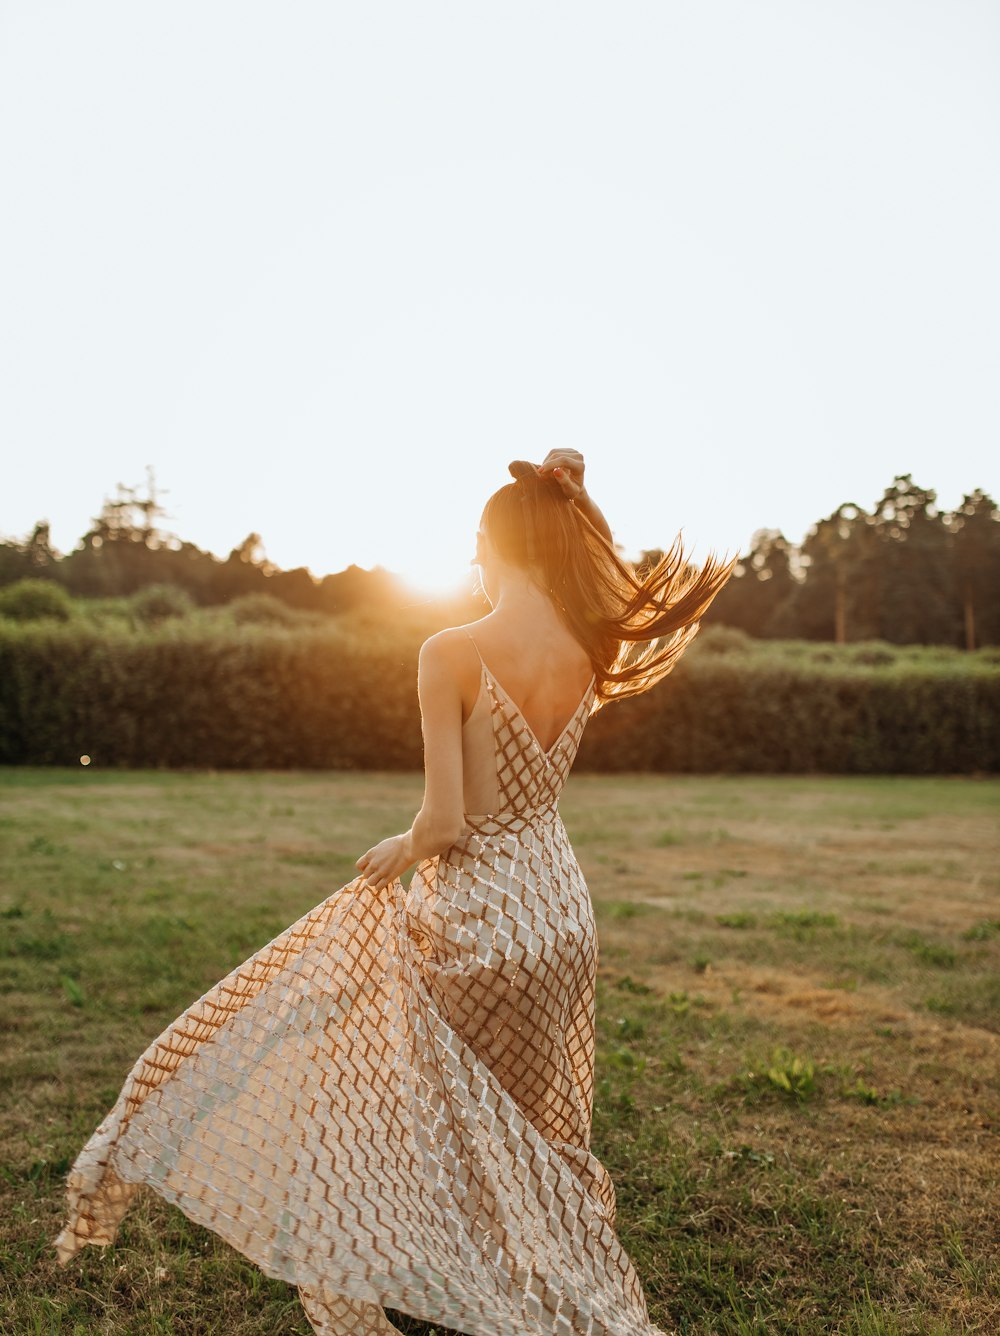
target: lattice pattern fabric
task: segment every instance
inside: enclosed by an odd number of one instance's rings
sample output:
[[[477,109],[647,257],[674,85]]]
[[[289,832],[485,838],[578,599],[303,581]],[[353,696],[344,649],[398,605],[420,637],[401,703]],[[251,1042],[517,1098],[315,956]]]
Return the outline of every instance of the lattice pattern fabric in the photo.
[[[57,1243],[63,1262],[87,1243],[110,1243],[138,1185],[146,1184],[256,1262],[267,1274],[297,1284],[307,1316],[321,1336],[379,1336],[394,1331],[381,1305],[480,1336],[654,1336],[638,1279],[614,1232],[614,1195],[609,1176],[589,1150],[594,1052],[595,930],[589,896],[555,805],[593,704],[593,684],[553,748],[543,751],[514,703],[483,665],[483,685],[489,694],[501,811],[467,818],[466,833],[445,855],[420,864],[407,891],[399,882],[377,895],[360,879],[339,890],[217,985],[164,1032],[139,1059],[114,1107],[80,1155],[69,1177],[70,1218]]]

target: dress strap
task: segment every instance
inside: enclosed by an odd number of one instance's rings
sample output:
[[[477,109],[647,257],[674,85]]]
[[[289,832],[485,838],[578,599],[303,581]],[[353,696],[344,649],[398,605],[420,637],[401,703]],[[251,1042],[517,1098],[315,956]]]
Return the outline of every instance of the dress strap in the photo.
[[[488,671],[484,660],[478,645],[475,639],[470,633],[466,632],[466,636],[473,645],[479,658],[481,665],[484,670]]]

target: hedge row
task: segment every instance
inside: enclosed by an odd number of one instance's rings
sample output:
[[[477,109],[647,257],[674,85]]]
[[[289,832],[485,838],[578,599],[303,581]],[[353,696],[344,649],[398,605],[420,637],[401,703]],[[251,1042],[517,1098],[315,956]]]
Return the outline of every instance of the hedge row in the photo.
[[[406,769],[420,767],[421,745],[415,693],[416,646],[350,638],[334,629],[164,630],[135,635],[51,625],[14,628],[0,625],[0,763],[70,765],[85,755],[96,765],[127,767]],[[953,662],[878,666],[833,661],[825,664],[691,652],[668,680],[636,700],[603,710],[591,723],[580,754],[581,769],[697,772],[959,773],[1000,771],[1000,665],[970,657]]]

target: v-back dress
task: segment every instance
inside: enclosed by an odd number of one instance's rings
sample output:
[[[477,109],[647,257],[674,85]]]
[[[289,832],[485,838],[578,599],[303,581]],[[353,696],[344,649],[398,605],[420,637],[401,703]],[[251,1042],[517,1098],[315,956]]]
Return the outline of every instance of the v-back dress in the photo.
[[[594,1065],[595,929],[590,898],[556,806],[594,701],[593,682],[553,746],[544,751],[514,702],[483,663],[479,698],[463,729],[467,818],[463,835],[449,850],[418,865],[407,890],[397,881],[380,893],[358,878],[332,895],[215,986],[164,1031],[138,1060],[113,1108],[78,1157],[69,1177],[69,1221],[56,1242],[63,1262],[86,1244],[110,1244],[138,1186],[147,1185],[253,1260],[267,1274],[298,1286],[307,1315],[320,1336],[382,1336],[393,1331],[382,1305],[476,1336],[652,1336],[639,1278],[614,1233],[614,1195],[609,1176],[589,1150]]]

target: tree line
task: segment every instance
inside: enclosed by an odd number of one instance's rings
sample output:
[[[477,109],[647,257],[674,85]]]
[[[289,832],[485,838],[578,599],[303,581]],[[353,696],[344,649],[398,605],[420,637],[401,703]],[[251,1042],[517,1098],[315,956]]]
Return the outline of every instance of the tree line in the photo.
[[[966,495],[953,512],[939,510],[934,491],[919,487],[909,474],[897,476],[870,511],[853,502],[841,504],[830,516],[816,523],[798,548],[776,530],[760,530],[754,536],[751,547],[712,609],[710,619],[736,626],[757,637],[826,640],[842,643],[875,639],[900,644],[947,644],[969,649],[1000,643],[1000,510],[994,500],[980,488]]]
[[[107,499],[72,553],[62,555],[52,547],[49,523],[41,520],[27,539],[0,541],[0,587],[25,579],[50,579],[62,585],[71,596],[82,598],[128,597],[150,586],[175,586],[199,606],[217,606],[264,593],[290,608],[336,615],[363,607],[389,612],[402,597],[400,582],[387,571],[352,567],[317,579],[306,567],[283,570],[267,559],[261,535],[253,531],[223,559],[177,536],[164,528],[165,513],[150,477],[145,490],[119,485],[115,496]]]
[[[899,475],[870,510],[852,502],[840,505],[830,516],[817,522],[798,547],[777,530],[758,530],[705,621],[736,627],[758,638],[958,645],[967,649],[1000,644],[1000,507],[980,488],[968,494],[953,512],[938,509],[935,492],[918,486],[909,475]],[[253,532],[223,559],[175,536],[164,529],[165,516],[151,479],[146,489],[121,487],[104,505],[75,549],[64,556],[53,549],[48,524],[40,521],[26,539],[0,541],[0,587],[26,578],[53,580],[77,598],[129,596],[150,585],[176,586],[200,606],[224,605],[250,595],[267,594],[289,608],[334,615],[362,608],[388,619],[414,598],[390,572],[354,567],[318,578],[303,566],[283,571],[267,560],[260,535]],[[471,594],[445,605],[454,616],[472,616],[479,605]],[[647,551],[641,560],[653,560],[660,554]]]

